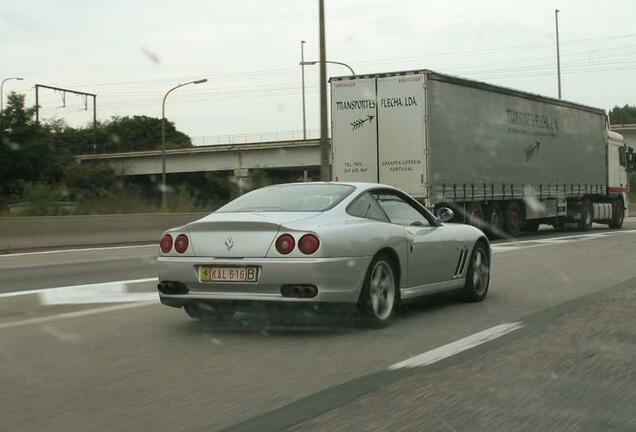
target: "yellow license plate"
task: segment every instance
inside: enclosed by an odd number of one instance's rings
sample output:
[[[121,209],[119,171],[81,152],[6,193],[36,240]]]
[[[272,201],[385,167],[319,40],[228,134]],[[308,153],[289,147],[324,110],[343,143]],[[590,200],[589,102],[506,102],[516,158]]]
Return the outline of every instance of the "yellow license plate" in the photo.
[[[201,282],[256,282],[258,278],[258,267],[240,266],[199,266],[199,278]]]

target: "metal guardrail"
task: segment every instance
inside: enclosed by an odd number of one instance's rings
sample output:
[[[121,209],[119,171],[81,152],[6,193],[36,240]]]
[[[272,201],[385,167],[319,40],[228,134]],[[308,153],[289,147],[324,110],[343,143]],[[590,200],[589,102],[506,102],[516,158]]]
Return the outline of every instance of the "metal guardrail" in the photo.
[[[230,134],[198,137],[192,137],[191,142],[193,146],[235,144],[300,140],[303,140],[303,130],[291,130],[287,131],[280,131],[249,133]],[[89,143],[73,146],[71,150],[76,155],[104,154],[156,150],[160,148],[160,143],[153,141],[123,142],[112,141],[93,144]],[[320,137],[320,129],[309,129],[307,132],[307,139],[316,139]],[[167,143],[166,148],[170,149],[182,146]]]
[[[193,213],[164,213],[91,215],[23,217],[0,217],[0,230],[3,234],[3,241],[0,245],[0,253],[16,250],[59,247],[63,246],[68,247],[136,243],[156,243],[162,232],[166,229],[176,226],[180,226],[209,214],[209,212],[197,212]]]
[[[275,131],[269,132],[247,133],[222,135],[195,137],[191,139],[193,145],[209,145],[232,144],[237,144],[261,142],[286,141],[293,140],[299,140],[303,139],[303,130],[291,130],[289,131]],[[316,139],[320,137],[320,129],[311,129],[307,131],[307,139]]]
[[[123,142],[109,141],[111,142],[91,143],[84,143],[72,146],[71,150],[74,155],[108,154],[113,153],[118,153],[153,150],[160,148],[160,144],[153,141]],[[169,143],[166,148],[173,148]]]

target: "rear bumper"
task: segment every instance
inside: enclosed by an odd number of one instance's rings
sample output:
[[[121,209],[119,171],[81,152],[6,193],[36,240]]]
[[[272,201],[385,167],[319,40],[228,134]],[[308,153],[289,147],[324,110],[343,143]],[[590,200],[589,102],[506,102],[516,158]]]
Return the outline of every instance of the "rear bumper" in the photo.
[[[272,258],[250,259],[223,259],[188,257],[159,257],[157,261],[159,282],[177,282],[183,284],[189,291],[185,294],[171,294],[159,293],[161,302],[167,305],[179,307],[193,301],[230,301],[251,302],[274,301],[290,303],[357,303],[364,278],[372,257],[320,258]],[[200,282],[197,269],[202,265],[255,266],[260,268],[258,283],[219,282]],[[288,297],[281,294],[282,285],[299,284],[314,285],[317,289],[316,297],[306,298]]]

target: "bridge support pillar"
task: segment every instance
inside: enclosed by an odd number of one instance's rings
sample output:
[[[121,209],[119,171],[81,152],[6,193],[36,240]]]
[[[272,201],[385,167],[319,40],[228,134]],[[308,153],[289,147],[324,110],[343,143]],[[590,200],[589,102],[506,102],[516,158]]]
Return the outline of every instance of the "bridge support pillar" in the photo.
[[[234,169],[234,176],[236,180],[236,183],[238,187],[238,192],[239,196],[245,193],[247,185],[247,181],[249,177],[249,169],[244,168]]]

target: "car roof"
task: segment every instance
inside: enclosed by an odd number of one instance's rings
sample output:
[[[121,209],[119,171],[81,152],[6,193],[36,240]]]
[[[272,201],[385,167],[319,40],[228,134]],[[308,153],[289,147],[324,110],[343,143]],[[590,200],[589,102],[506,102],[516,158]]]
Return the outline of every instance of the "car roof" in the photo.
[[[328,185],[326,184],[341,185],[352,186],[359,190],[365,190],[369,189],[378,188],[397,189],[397,188],[384,184],[379,183],[365,182],[353,182],[335,181],[323,182],[318,181],[314,182],[303,182],[285,183],[274,185],[266,186],[271,187],[293,185]]]

